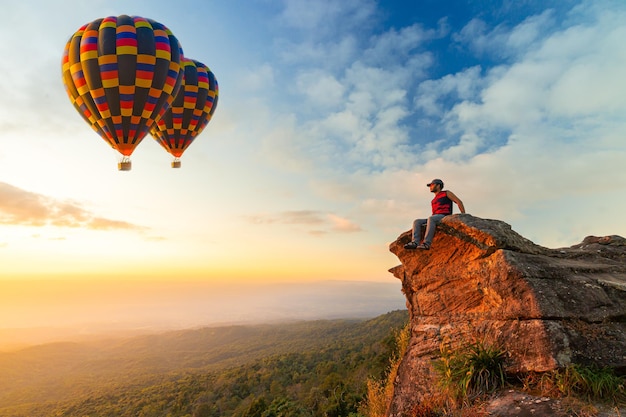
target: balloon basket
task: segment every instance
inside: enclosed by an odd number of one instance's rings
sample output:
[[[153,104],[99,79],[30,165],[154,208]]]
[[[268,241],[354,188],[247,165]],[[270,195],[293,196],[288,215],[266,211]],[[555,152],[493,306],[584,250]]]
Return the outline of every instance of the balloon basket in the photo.
[[[118,162],[118,170],[121,171],[130,171],[131,169],[131,161],[120,161],[122,162]]]
[[[171,162],[171,167],[174,168],[180,168],[181,166],[181,162],[180,160],[176,160]]]

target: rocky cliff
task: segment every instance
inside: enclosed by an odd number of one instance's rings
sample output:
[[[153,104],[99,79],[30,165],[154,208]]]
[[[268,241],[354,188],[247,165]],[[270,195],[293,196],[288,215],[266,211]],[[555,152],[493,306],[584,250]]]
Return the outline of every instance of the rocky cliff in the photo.
[[[619,236],[588,237],[581,243],[568,248],[550,249],[535,244],[512,230],[510,226],[502,221],[483,219],[466,214],[447,216],[439,225],[431,250],[407,250],[402,247],[411,240],[410,232],[403,233],[389,248],[402,263],[389,271],[401,281],[410,316],[412,330],[410,344],[399,370],[389,416],[408,416],[409,410],[425,398],[436,385],[432,364],[439,357],[441,343],[453,348],[477,341],[504,348],[507,353],[507,373],[544,372],[576,363],[610,366],[621,372],[626,371],[626,239]]]

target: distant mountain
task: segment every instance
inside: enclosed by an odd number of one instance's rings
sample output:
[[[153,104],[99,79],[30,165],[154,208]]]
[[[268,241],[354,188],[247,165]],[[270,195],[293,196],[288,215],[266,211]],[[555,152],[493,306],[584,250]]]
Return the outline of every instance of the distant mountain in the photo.
[[[262,396],[268,408],[277,398],[296,404],[302,403],[304,397],[286,391],[291,383],[307,388],[316,400],[329,399],[329,392],[313,389],[326,385],[349,392],[352,398],[343,405],[354,409],[363,396],[367,376],[382,374],[392,353],[394,332],[403,327],[409,318],[406,310],[399,310],[371,319],[342,319],[292,322],[283,324],[235,325],[163,332],[157,334],[83,342],[51,343],[0,354],[0,415],[5,417],[62,415],[67,416],[121,416],[154,415],[187,416],[208,402],[202,399],[212,397],[211,404],[228,401],[231,412],[248,406]],[[236,395],[229,390],[234,381],[245,375],[247,389]],[[260,373],[271,375],[266,392],[264,383],[251,381]],[[286,380],[282,386],[269,389],[273,378]],[[146,404],[156,409],[153,413],[139,412]],[[184,390],[186,396],[184,402],[179,398]],[[239,403],[233,403],[232,398],[239,398]]]
[[[240,283],[226,284],[215,284],[203,282],[71,282],[72,291],[67,291],[68,282],[25,282],[22,289],[16,289],[12,297],[4,299],[0,293],[0,315],[3,319],[0,328],[0,351],[28,345],[58,341],[82,341],[105,334],[116,335],[147,334],[157,331],[230,324],[252,324],[304,320],[344,318],[372,318],[389,311],[406,308],[400,282],[390,277],[389,282],[343,281],[296,282],[275,284]]]

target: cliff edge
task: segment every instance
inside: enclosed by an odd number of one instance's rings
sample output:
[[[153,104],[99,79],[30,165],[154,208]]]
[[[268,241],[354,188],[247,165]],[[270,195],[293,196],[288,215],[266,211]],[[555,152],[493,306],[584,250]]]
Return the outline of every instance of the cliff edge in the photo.
[[[436,387],[433,363],[439,356],[442,342],[453,349],[475,341],[501,347],[507,352],[506,369],[508,375],[555,370],[574,363],[614,368],[620,373],[626,372],[626,239],[620,236],[588,237],[579,244],[566,248],[550,249],[537,245],[513,231],[509,225],[501,221],[478,218],[468,214],[446,216],[439,224],[431,250],[407,250],[402,247],[411,240],[411,231],[404,232],[389,248],[402,263],[389,271],[402,282],[411,322],[411,337],[409,346],[400,366],[395,384],[395,392],[389,412],[389,416],[405,416]]]

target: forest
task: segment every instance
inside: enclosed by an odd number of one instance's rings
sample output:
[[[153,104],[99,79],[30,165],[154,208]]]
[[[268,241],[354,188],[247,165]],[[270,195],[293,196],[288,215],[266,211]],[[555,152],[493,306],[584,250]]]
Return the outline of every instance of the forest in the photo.
[[[385,377],[390,359],[396,352],[396,335],[408,322],[407,310],[399,310],[371,319],[322,320],[263,325],[210,327],[128,338],[75,343],[53,343],[0,354],[0,415],[7,417],[67,416],[94,417],[147,416],[193,417],[226,416],[249,417],[290,416],[359,416],[366,393],[368,380],[379,380]]]

